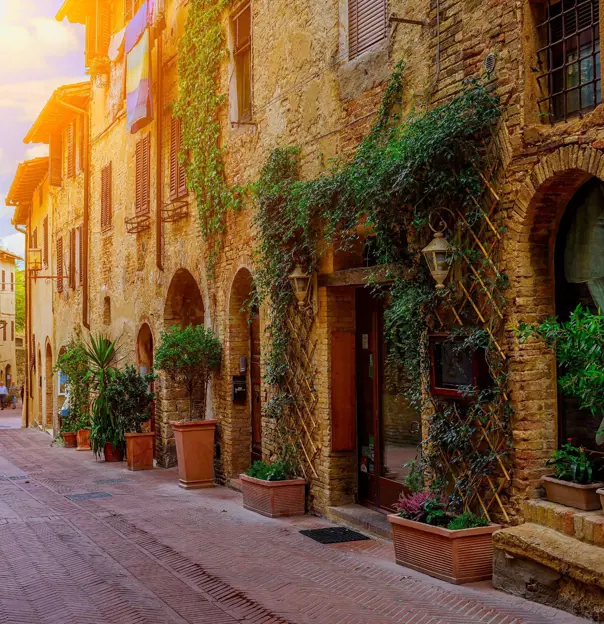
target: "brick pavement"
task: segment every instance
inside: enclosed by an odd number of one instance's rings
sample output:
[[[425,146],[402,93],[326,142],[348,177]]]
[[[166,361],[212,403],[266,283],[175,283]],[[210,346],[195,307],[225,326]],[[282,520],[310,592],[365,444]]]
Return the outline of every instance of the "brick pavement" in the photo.
[[[324,547],[299,534],[300,529],[327,526],[331,523],[315,517],[272,521],[242,509],[240,494],[223,488],[204,491],[184,491],[178,487],[175,470],[130,473],[121,465],[94,462],[91,454],[55,447],[46,434],[31,430],[1,430],[0,435],[0,624],[111,623],[290,624],[491,623],[577,623],[585,620],[496,592],[487,583],[457,588],[393,564],[391,543],[378,540]]]

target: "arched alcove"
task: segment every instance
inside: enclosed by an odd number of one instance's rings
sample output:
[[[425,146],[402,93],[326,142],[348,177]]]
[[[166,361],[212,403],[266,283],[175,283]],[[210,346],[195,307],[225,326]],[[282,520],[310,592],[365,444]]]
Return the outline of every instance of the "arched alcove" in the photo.
[[[204,306],[199,286],[190,272],[185,269],[179,269],[173,277],[169,287],[164,308],[164,325],[167,327],[178,324],[184,327],[191,325],[202,325],[204,322]]]

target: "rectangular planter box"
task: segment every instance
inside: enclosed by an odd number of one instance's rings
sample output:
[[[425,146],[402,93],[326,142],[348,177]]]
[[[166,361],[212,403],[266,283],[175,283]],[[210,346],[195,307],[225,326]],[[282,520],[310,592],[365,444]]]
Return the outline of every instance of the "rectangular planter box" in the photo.
[[[213,487],[214,461],[214,443],[217,420],[188,421],[171,421],[170,424],[174,432],[176,445],[178,463],[179,485],[185,489],[196,489]]]
[[[90,437],[91,429],[82,429],[77,431],[77,451],[91,451],[90,441]]]
[[[452,531],[445,528],[433,526],[402,518],[397,515],[389,515],[388,518],[392,526],[396,563],[451,583],[462,584],[492,579],[492,561],[493,557],[492,534],[501,527],[497,525]]]
[[[564,505],[585,511],[597,510],[601,508],[601,503],[597,491],[600,488],[604,488],[604,483],[598,483],[583,485],[557,479],[553,477],[547,476],[542,478],[542,483],[546,491],[547,499],[552,502]]]
[[[244,508],[271,518],[305,515],[305,491],[306,483],[304,479],[299,479],[283,481],[266,481],[241,474],[240,477],[242,485],[243,500]]]
[[[124,435],[126,442],[126,452],[128,469],[132,471],[143,470],[149,470],[153,469],[154,451],[154,443],[155,433],[128,433]]]

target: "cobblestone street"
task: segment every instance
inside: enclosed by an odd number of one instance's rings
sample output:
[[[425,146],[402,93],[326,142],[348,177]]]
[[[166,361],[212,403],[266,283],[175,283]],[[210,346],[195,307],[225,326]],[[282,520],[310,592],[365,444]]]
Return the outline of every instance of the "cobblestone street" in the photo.
[[[542,623],[583,621],[578,618],[498,593],[483,584],[471,587],[453,587],[393,564],[390,543],[376,540],[336,546],[323,546],[299,534],[299,529],[329,526],[329,522],[313,517],[284,521],[267,519],[242,509],[240,494],[222,487],[206,491],[183,491],[178,487],[175,470],[129,473],[123,464],[96,463],[91,454],[52,446],[49,435],[31,430],[1,430],[0,439],[0,622],[23,623],[185,623],[229,624],[239,622],[263,624],[292,623],[367,624],[443,622]]]

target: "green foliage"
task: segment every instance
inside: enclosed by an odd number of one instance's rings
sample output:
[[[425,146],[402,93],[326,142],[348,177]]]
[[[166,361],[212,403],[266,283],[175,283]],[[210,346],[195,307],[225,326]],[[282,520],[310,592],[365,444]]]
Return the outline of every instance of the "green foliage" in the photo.
[[[588,484],[593,482],[594,473],[596,472],[596,465],[594,461],[588,457],[584,448],[574,446],[570,437],[567,442],[562,448],[555,451],[552,457],[546,464],[554,466],[554,476],[558,479],[579,484]]]
[[[118,347],[117,343],[102,335],[90,335],[89,342],[84,347],[90,368],[87,376],[90,381],[93,396],[92,409],[91,447],[96,457],[101,456],[107,443],[111,443],[116,449],[123,448],[123,436],[109,402],[108,390],[115,377],[115,365]]]
[[[200,411],[202,419],[205,414],[208,381],[212,373],[220,368],[222,349],[220,342],[211,329],[200,326],[189,326],[185,328],[175,325],[161,333],[161,342],[155,353],[155,366],[157,370],[164,371],[172,381],[183,384],[189,395],[189,420],[193,419],[193,394],[196,386],[200,386],[202,399]]]
[[[404,486],[412,493],[416,493],[425,489],[426,485],[419,463],[415,460],[408,463],[409,470],[403,481]]]
[[[63,420],[63,430],[67,432],[89,427],[90,421],[91,380],[89,376],[89,361],[85,346],[79,332],[75,332],[66,347],[65,351],[59,354],[55,367],[55,372],[61,372],[67,376],[68,382],[69,404],[69,417]]]
[[[270,463],[259,461],[255,461],[246,474],[251,477],[267,481],[284,481],[294,478],[295,473],[293,467],[287,462],[283,460],[280,460]]]
[[[522,324],[519,329],[520,340],[524,340],[535,335],[540,337],[555,350],[558,363],[565,372],[558,381],[561,390],[565,395],[578,399],[583,409],[587,409],[597,416],[604,414],[604,316],[599,313],[594,313],[580,304],[571,314],[569,320],[563,323],[556,318],[551,318],[538,325]]]
[[[25,332],[25,314],[26,310],[25,303],[25,285],[26,277],[25,270],[19,268],[15,273],[15,326],[16,332]]]
[[[149,388],[156,378],[155,374],[140,375],[133,365],[127,364],[124,369],[115,371],[107,388],[107,399],[110,411],[116,422],[121,435],[125,433],[142,433],[142,425],[152,417],[151,405],[155,397]]]
[[[229,187],[225,178],[224,149],[220,141],[220,112],[227,102],[227,94],[219,89],[221,63],[228,57],[222,13],[234,4],[234,0],[190,0],[188,8],[188,14],[183,36],[180,41],[180,52],[178,56],[179,96],[174,108],[174,115],[182,120],[182,146],[179,158],[186,167],[188,188],[195,194],[202,233],[206,239],[212,238],[214,243],[209,260],[210,268],[214,265],[221,241],[220,234],[224,231],[226,211],[240,208],[242,189],[238,187]]]
[[[486,527],[489,523],[487,519],[481,516],[478,516],[471,512],[465,512],[451,520],[447,526],[448,530],[458,530],[482,527]]]

